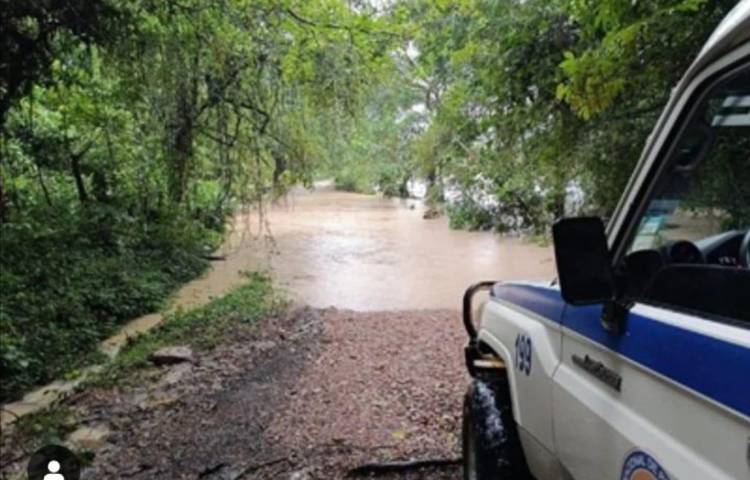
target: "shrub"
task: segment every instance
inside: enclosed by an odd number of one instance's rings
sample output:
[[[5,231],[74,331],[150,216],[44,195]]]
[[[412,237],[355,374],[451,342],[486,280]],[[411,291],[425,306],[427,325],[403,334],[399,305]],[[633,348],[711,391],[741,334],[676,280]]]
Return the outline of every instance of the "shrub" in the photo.
[[[0,228],[0,332],[0,376],[3,380],[0,389],[0,402],[13,399],[29,388],[52,380],[85,363],[97,350],[98,343],[112,333],[121,323],[159,308],[167,297],[181,284],[201,273],[208,264],[200,255],[216,242],[217,234],[183,215],[163,214],[159,224],[136,219],[110,205],[85,205],[77,211],[49,211],[37,221],[21,223],[5,223]]]

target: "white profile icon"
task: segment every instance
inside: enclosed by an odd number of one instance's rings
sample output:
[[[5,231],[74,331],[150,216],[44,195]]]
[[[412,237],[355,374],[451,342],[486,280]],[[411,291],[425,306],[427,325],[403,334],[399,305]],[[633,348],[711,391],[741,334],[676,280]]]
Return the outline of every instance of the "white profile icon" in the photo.
[[[58,473],[61,467],[59,462],[53,460],[48,463],[47,469],[51,473],[47,473],[43,478],[43,480],[65,480],[64,475]]]

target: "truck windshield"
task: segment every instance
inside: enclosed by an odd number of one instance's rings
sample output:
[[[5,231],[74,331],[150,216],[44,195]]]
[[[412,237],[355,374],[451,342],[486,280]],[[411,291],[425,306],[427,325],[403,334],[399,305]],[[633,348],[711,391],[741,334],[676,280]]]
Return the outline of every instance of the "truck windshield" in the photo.
[[[640,222],[639,228],[629,250],[653,249],[678,240],[697,241],[721,233],[734,230],[746,230],[750,225],[750,70],[746,69],[718,87],[704,104],[679,143],[671,161],[672,169],[657,190]]]

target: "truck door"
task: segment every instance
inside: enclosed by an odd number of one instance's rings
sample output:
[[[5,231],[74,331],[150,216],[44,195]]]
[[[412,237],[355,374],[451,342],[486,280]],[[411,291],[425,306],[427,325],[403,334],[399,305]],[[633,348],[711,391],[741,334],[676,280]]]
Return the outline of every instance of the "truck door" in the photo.
[[[704,479],[729,480],[750,478],[750,281],[750,66],[744,65],[726,73],[695,100],[695,106],[679,127],[673,145],[653,179],[637,188],[643,189],[643,202],[634,208],[632,231],[622,261],[615,265],[626,298],[633,302],[621,333],[612,333],[601,326],[602,304],[582,307],[566,306],[563,315],[562,363],[555,373],[553,392],[553,421],[556,452],[569,473],[577,480]]]
[[[559,457],[572,476],[579,480],[622,479],[678,479],[709,478],[719,480],[750,478],[747,451],[750,434],[750,387],[747,380],[747,367],[750,363],[750,330],[729,324],[714,324],[704,318],[646,304],[637,304],[631,311],[626,332],[618,337],[610,334],[599,325],[600,307],[568,307],[565,314],[563,336],[563,362],[556,372],[553,409],[555,442]],[[634,476],[641,466],[654,477]]]

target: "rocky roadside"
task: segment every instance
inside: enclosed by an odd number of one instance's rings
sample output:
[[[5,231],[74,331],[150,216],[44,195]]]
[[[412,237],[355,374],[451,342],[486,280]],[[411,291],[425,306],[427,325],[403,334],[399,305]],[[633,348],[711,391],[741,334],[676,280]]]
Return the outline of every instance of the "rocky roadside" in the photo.
[[[79,451],[90,452],[82,478],[183,479],[235,480],[257,478],[321,479],[344,478],[356,467],[366,463],[414,460],[456,460],[460,455],[459,441],[462,394],[468,381],[462,365],[463,334],[455,311],[358,312],[301,308],[259,324],[235,329],[213,351],[198,353],[183,349],[173,349],[119,384],[85,389],[58,406],[75,419],[66,429],[64,439]],[[17,434],[3,435],[1,479],[18,478],[26,463]],[[377,478],[460,478],[460,466],[448,465],[388,474]]]

